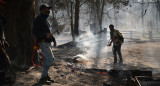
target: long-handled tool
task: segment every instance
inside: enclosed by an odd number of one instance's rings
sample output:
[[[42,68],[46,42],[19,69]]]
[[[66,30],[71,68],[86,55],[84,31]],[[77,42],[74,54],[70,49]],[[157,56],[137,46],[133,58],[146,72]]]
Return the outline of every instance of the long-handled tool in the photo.
[[[71,22],[69,21],[67,22],[60,27],[59,27],[53,32],[50,34],[54,34],[59,30],[63,29],[65,26],[66,25]]]

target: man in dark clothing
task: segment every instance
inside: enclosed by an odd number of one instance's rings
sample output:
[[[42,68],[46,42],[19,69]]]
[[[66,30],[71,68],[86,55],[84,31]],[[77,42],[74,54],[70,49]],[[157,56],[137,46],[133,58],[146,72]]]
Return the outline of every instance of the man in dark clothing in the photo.
[[[113,51],[114,59],[114,63],[117,63],[117,52],[118,54],[120,59],[119,63],[122,64],[123,62],[121,51],[121,47],[122,43],[119,38],[118,36],[118,32],[115,28],[114,30],[114,25],[111,24],[110,26],[109,24],[110,32],[111,30],[110,35],[111,39],[110,37],[111,40],[107,46],[111,46],[111,43],[113,43]]]
[[[6,64],[6,59],[4,58],[6,58],[4,53],[2,52],[2,48],[5,48],[5,45],[9,46],[8,45],[8,44],[5,40],[3,32],[3,26],[5,23],[4,17],[0,14],[0,84],[3,83],[5,83],[5,78]],[[0,0],[0,11],[2,11],[3,7],[3,6],[7,3],[2,0]]]
[[[48,75],[48,71],[51,65],[53,64],[54,56],[51,49],[51,42],[54,42],[54,46],[56,46],[56,42],[54,37],[52,35],[49,28],[50,26],[49,22],[47,21],[48,15],[49,17],[51,7],[50,7],[46,4],[40,6],[40,10],[41,12],[39,16],[38,15],[34,21],[33,26],[33,33],[37,39],[37,40],[39,44],[44,57],[43,60],[43,69],[40,81],[42,83],[46,82],[47,80],[51,81],[51,79]]]

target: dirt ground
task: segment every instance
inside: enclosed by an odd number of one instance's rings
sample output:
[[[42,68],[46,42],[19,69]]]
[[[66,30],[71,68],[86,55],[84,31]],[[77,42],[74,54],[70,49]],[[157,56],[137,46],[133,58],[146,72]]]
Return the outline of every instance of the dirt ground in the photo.
[[[20,71],[16,73],[17,78],[15,84],[14,82],[13,86],[62,86],[112,86],[124,86],[125,82],[125,80],[117,80],[108,74],[107,70],[108,71],[112,69],[131,70],[149,70],[153,72],[153,77],[160,77],[160,48],[160,42],[156,42],[156,41],[151,42],[147,40],[127,39],[126,38],[125,42],[122,47],[122,53],[124,61],[124,64],[120,65],[120,64],[113,65],[112,61],[113,63],[112,47],[106,47],[107,43],[105,42],[101,42],[102,46],[103,45],[100,50],[104,52],[100,52],[94,57],[89,57],[86,59],[87,58],[85,57],[94,55],[94,52],[91,52],[91,55],[86,54],[88,47],[86,47],[82,48],[84,44],[81,44],[77,46],[77,43],[69,42],[65,44],[59,46],[53,49],[54,55],[56,59],[51,67],[49,71],[49,74],[51,77],[55,82],[53,83],[49,82],[45,84],[42,84],[38,83],[41,74],[42,68],[43,67],[31,67],[29,70],[25,71]],[[118,84],[113,82],[118,82]],[[111,85],[106,85],[106,84],[110,84]],[[7,86],[9,85],[5,85],[3,86]]]

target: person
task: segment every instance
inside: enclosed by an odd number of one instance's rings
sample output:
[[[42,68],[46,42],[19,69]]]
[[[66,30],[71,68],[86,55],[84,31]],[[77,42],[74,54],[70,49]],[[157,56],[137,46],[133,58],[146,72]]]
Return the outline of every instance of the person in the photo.
[[[121,52],[121,48],[122,42],[119,41],[118,36],[119,33],[118,32],[115,28],[114,30],[114,25],[112,24],[109,25],[110,31],[110,37],[111,41],[109,42],[107,46],[111,46],[112,42],[113,44],[113,49],[112,47],[113,51],[114,59],[114,64],[118,63],[117,62],[117,52],[120,59],[119,63],[122,64],[123,62],[123,60]]]
[[[4,52],[2,51],[2,47],[4,51],[4,48],[9,46],[9,45],[5,39],[3,31],[3,27],[5,24],[6,23],[4,17],[0,14],[0,84],[4,84],[6,82],[5,77],[5,72],[7,68],[7,63],[5,62],[7,62],[5,58],[6,58]],[[0,0],[0,12],[2,11],[4,6],[4,5],[7,3],[2,0]]]
[[[54,37],[52,35],[49,28],[50,28],[50,25],[47,19],[50,13],[50,9],[53,7],[48,6],[50,5],[44,4],[40,6],[40,15],[38,15],[35,19],[33,23],[33,27],[32,31],[36,38],[40,47],[41,51],[43,55],[43,68],[41,77],[39,81],[41,83],[43,83],[47,81],[47,80],[50,81],[51,81],[51,79],[49,75],[48,76],[48,71],[50,67],[53,63],[53,61],[55,58],[52,52],[51,47],[51,42],[54,42],[54,46],[56,46],[56,41]]]

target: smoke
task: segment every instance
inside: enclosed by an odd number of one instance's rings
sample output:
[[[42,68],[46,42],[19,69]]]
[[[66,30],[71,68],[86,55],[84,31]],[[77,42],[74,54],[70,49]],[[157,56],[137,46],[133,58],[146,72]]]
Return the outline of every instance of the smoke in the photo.
[[[102,41],[100,37],[97,37],[97,35],[95,35],[90,31],[86,31],[86,33],[79,36],[79,37],[76,41],[79,43],[78,46],[79,47],[83,48],[84,52],[85,50],[86,52],[85,56],[89,58],[95,58],[96,57],[98,53],[96,52],[101,52],[101,50],[99,49],[101,49],[103,45],[99,45],[100,41],[101,43]]]
[[[108,63],[108,64],[112,61],[108,62],[109,60],[106,62],[107,61],[102,58],[106,58],[104,59],[110,58],[107,55],[108,49],[107,44],[107,40],[106,33],[102,32],[97,34],[93,34],[90,30],[89,26],[88,28],[85,29],[85,31],[86,33],[81,34],[77,40],[76,40],[78,44],[77,43],[77,47],[78,47],[83,51],[85,51],[83,52],[85,53],[78,55],[82,58],[86,60],[88,60],[89,63],[87,64],[91,64],[85,67],[91,68],[89,67],[94,68],[92,67],[96,68],[99,68],[103,66],[104,69],[105,64],[103,63]],[[111,49],[109,48],[109,50],[113,50]]]

